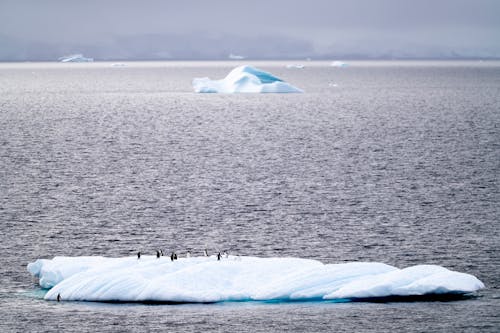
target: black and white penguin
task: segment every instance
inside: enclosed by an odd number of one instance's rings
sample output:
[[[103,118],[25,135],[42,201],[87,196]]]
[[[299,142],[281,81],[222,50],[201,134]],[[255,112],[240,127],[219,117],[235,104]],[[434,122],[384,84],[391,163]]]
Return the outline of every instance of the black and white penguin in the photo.
[[[191,256],[191,255],[190,251],[187,251],[186,256],[186,258],[190,258]]]
[[[57,298],[57,302],[60,302],[61,300],[60,292],[59,294],[58,292]]]
[[[221,254],[219,251],[217,255],[217,260],[220,261],[221,259]]]
[[[172,252],[170,257],[172,262],[173,260],[174,262],[174,252]]]
[[[175,252],[174,254],[174,260],[177,260],[178,258],[177,254]]]
[[[160,259],[158,258],[160,258],[160,253],[161,255],[160,251],[157,250],[156,253],[156,258]]]
[[[160,255],[163,256],[164,256],[163,252],[160,248]]]
[[[141,254],[140,250],[137,254],[137,259],[140,259],[141,258]]]
[[[204,250],[204,256],[207,257],[208,257],[208,252],[206,248]]]

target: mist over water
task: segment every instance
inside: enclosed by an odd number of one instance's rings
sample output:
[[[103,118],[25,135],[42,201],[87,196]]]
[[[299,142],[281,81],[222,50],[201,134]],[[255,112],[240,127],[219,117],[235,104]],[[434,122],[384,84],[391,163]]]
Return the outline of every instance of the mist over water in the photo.
[[[305,69],[288,69],[280,62],[251,63],[306,91],[302,94],[193,94],[190,80],[195,77],[223,78],[238,62],[148,62],[112,68],[110,63],[76,64],[0,64],[0,250],[2,254],[0,328],[7,331],[61,330],[65,331],[164,330],[206,331],[267,330],[326,331],[410,330],[423,331],[467,330],[498,331],[500,237],[499,232],[500,62],[357,62],[346,68],[329,67],[327,63],[307,62]],[[377,261],[401,267],[428,263],[475,275],[487,285],[478,298],[466,301],[374,304],[303,303],[281,304],[269,303],[165,306],[43,302],[25,266],[37,258],[90,255],[129,256],[140,250],[153,255],[156,250],[199,253],[204,249],[229,249],[232,254],[313,258],[329,264],[350,261]]]

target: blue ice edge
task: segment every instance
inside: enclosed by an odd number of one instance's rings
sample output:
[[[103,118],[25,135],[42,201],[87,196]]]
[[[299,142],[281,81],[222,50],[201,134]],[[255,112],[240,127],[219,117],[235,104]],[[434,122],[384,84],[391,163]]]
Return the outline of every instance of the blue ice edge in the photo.
[[[474,293],[465,293],[429,294],[422,295],[402,296],[370,297],[368,298],[350,298],[332,299],[326,300],[322,298],[296,299],[283,299],[261,300],[246,299],[212,302],[181,302],[146,300],[144,301],[115,301],[111,300],[105,301],[76,301],[71,303],[81,303],[94,304],[96,303],[118,305],[236,305],[240,304],[269,305],[292,304],[308,303],[309,304],[331,304],[354,303],[401,303],[424,302],[450,302],[476,299],[482,296],[476,292]],[[38,288],[21,292],[22,296],[34,299],[43,300],[45,296],[50,289],[42,288]]]
[[[474,297],[474,292],[484,288],[484,284],[473,275],[452,271],[438,265],[419,265],[401,269],[381,263],[356,262],[326,265],[316,260],[293,258],[265,258],[230,256],[220,259],[215,256],[184,258],[173,261],[166,257],[143,256],[139,259],[134,257],[120,258],[88,257],[56,257],[52,259],[40,259],[28,265],[28,271],[35,277],[39,278],[39,285],[47,290],[44,299],[49,300],[127,303],[172,304],[242,302],[272,302],[276,303],[305,302],[330,302],[334,303],[357,302],[383,302],[406,301],[454,300]]]

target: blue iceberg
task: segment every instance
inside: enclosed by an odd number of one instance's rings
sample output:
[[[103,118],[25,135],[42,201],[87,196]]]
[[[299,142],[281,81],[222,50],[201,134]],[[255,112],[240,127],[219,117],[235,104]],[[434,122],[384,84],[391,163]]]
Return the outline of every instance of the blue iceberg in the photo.
[[[275,76],[269,73],[250,66],[241,66],[234,68],[223,80],[212,80],[206,77],[204,78],[195,78],[192,83],[195,92],[200,93],[299,93],[304,92],[300,89],[295,87]]]
[[[336,300],[340,301],[386,297],[401,297],[429,295],[461,295],[474,292],[484,287],[483,283],[472,275],[453,271],[434,265],[419,265],[401,269],[381,263],[355,262],[336,264],[324,264],[316,260],[293,258],[268,258],[228,256],[218,260],[216,256],[204,257],[188,257],[173,261],[169,257],[143,256],[139,259],[135,257],[116,258],[94,257],[56,257],[52,259],[39,259],[28,265],[28,271],[34,276],[39,278],[41,288],[50,288],[44,298],[48,300],[57,300],[59,295],[62,301],[169,302],[275,301],[312,300]]]

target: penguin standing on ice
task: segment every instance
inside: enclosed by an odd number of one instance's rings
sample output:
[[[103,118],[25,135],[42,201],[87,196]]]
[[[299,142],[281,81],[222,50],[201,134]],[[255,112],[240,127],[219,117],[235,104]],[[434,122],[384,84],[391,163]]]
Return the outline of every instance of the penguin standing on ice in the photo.
[[[177,254],[174,252],[173,256],[175,261],[176,259],[177,261],[178,257]]]
[[[204,250],[204,256],[207,257],[208,257],[208,252],[206,248]]]
[[[137,259],[140,259],[141,258],[141,254],[140,250],[137,254]]]
[[[163,256],[164,256],[163,252],[160,248],[160,255]]]
[[[219,251],[217,255],[217,260],[220,261],[221,259],[221,254]]]
[[[57,298],[57,302],[60,302],[61,301],[61,297],[60,293],[58,293]]]
[[[156,253],[156,258],[159,259],[161,254],[160,251],[157,250]]]
[[[173,260],[174,262],[174,252],[172,252],[170,257],[172,262]]]
[[[190,251],[187,251],[186,256],[186,258],[190,258],[191,256],[191,255]]]

